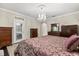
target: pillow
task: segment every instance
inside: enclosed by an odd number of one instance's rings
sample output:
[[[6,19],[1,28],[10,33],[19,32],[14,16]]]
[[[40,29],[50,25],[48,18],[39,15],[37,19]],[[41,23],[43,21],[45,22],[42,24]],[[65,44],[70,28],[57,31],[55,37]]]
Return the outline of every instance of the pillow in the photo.
[[[65,40],[65,48],[69,51],[73,50],[69,48],[72,46],[73,46],[74,42],[75,44],[76,42],[79,38],[79,36],[75,35],[73,35],[71,36]]]
[[[72,46],[71,44],[71,48],[70,46],[69,51],[79,51],[79,38],[75,43],[74,42]]]

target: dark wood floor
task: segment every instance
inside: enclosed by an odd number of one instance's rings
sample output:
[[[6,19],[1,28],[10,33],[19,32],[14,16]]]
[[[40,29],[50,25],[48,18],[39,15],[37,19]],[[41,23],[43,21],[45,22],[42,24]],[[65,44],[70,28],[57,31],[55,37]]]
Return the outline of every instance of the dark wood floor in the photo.
[[[9,54],[7,48],[8,47],[4,47],[0,49],[4,50],[4,56],[9,56]]]

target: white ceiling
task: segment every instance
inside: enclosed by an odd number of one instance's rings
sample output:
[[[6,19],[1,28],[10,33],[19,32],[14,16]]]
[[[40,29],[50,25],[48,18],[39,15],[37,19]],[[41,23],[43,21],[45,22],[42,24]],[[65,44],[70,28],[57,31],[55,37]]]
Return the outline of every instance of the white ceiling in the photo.
[[[45,10],[47,17],[49,17],[61,15],[67,13],[78,11],[79,11],[79,3],[44,3],[45,6],[46,4]],[[37,17],[37,16],[40,11],[38,7],[38,6],[42,4],[40,3],[0,3],[0,8],[3,8],[11,10],[22,13],[22,14],[27,15],[33,17]]]

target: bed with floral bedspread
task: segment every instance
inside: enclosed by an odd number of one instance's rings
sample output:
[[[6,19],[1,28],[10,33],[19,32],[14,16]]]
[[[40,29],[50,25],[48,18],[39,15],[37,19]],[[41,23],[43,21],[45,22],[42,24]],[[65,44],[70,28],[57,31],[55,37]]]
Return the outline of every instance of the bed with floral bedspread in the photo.
[[[66,37],[52,36],[48,36],[50,35],[46,36],[40,37],[35,38],[27,39],[20,42],[18,44],[17,48],[15,50],[14,55],[17,56],[78,56],[79,54],[78,52],[68,52],[65,48],[64,44],[64,40],[68,39]]]

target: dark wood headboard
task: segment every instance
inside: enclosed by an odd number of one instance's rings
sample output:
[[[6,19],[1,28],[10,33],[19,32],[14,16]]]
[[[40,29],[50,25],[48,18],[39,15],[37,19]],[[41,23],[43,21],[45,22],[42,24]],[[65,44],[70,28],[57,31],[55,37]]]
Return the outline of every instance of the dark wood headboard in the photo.
[[[78,34],[78,25],[65,25],[61,26],[61,31],[60,36],[68,37],[74,34]]]
[[[12,27],[0,27],[0,48],[4,47],[5,46],[10,45],[12,42]]]

